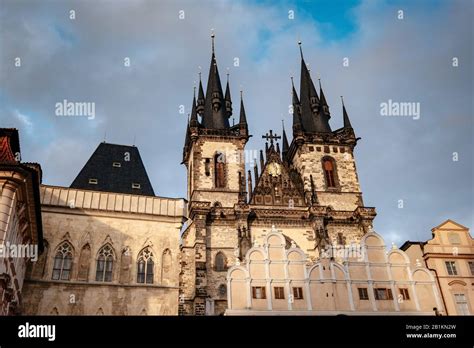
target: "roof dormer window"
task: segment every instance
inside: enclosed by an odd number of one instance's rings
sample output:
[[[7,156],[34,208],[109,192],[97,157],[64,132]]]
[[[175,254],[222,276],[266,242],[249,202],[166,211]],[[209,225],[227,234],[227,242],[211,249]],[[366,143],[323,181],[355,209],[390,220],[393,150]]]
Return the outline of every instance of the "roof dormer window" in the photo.
[[[121,163],[119,162],[113,162],[113,167],[119,167],[117,168],[121,167]]]
[[[90,178],[88,182],[90,183],[88,184],[96,184],[94,185],[98,184],[98,180],[95,178]]]
[[[132,183],[132,189],[141,189],[141,185],[138,183]]]

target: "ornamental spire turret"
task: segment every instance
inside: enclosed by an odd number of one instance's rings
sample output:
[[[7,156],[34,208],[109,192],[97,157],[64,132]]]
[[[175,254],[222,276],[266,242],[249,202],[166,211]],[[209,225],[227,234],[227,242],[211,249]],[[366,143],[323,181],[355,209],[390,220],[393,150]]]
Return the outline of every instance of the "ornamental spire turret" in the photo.
[[[343,127],[346,128],[352,128],[352,126],[348,115],[344,104],[343,96],[341,96],[342,105],[343,109]]]
[[[248,128],[246,114],[244,105],[243,100],[243,92],[241,89],[240,94],[241,99],[240,106],[240,114],[239,125],[241,129],[248,133]]]
[[[199,72],[199,87],[197,103],[197,111],[199,115],[202,115],[204,111],[205,99],[204,94],[201,77],[201,72]]]
[[[301,113],[300,102],[297,93],[294,86],[293,77],[291,77],[292,87],[292,94],[293,114],[293,133],[294,135],[301,132],[302,130],[301,120],[300,111]]]
[[[191,117],[189,122],[189,126],[192,127],[198,127],[199,125],[199,124],[197,116],[196,101],[196,89],[194,86],[194,93],[192,105]]]
[[[230,127],[229,125],[224,96],[218,70],[216,56],[215,58],[214,43],[214,32],[211,36],[212,40],[212,54],[209,75],[203,113],[202,122],[203,127],[209,129],[226,129]]]
[[[230,117],[232,114],[232,104],[230,91],[229,82],[229,73],[227,73],[227,80],[225,94],[225,102],[227,117]]]
[[[289,145],[284,125],[284,121],[282,119],[282,156],[283,160],[285,160],[287,156],[289,149]]]

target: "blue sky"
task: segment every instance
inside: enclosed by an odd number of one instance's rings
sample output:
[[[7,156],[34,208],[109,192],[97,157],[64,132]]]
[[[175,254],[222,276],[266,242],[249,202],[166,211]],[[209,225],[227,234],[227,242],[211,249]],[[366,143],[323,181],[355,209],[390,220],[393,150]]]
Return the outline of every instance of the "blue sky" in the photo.
[[[27,1],[0,0],[0,126],[19,127],[23,160],[41,163],[46,184],[68,186],[106,134],[107,142],[138,146],[156,193],[163,196],[184,197],[186,193],[185,167],[180,165],[187,114],[190,110],[193,89],[200,67],[206,83],[210,57],[210,31],[214,27],[216,35],[216,51],[221,77],[229,70],[235,114],[238,110],[239,89],[243,89],[250,131],[254,136],[247,145],[248,150],[259,150],[264,146],[260,136],[272,128],[280,133],[282,117],[290,130],[290,76],[294,75],[298,86],[300,65],[297,41],[302,40],[304,53],[314,79],[321,76],[332,115],[331,125],[334,130],[342,125],[340,94],[344,97],[356,134],[362,138],[355,151],[358,172],[366,206],[376,206],[375,229],[390,243],[431,238],[430,229],[449,217],[469,227],[473,227],[473,169],[472,2],[466,1],[248,1],[96,1],[92,7],[89,1]],[[55,117],[54,104],[63,100],[95,102],[97,116],[94,120]],[[389,100],[421,103],[421,119],[381,117],[380,104]],[[15,57],[21,57],[22,67],[13,67]],[[123,64],[124,57],[130,57],[132,64],[126,69]],[[69,19],[70,9],[76,10],[76,20]],[[452,67],[453,56],[459,58],[459,67]],[[404,20],[397,19],[398,10],[404,10]],[[348,68],[342,65],[343,57],[350,60]],[[185,19],[178,19],[179,10],[185,11]],[[453,152],[459,153],[459,161],[452,161]],[[186,106],[185,115],[178,112],[180,105]],[[295,19],[288,19],[289,10],[294,10]],[[404,200],[404,208],[398,208],[399,199]],[[232,65],[237,56],[240,66]]]

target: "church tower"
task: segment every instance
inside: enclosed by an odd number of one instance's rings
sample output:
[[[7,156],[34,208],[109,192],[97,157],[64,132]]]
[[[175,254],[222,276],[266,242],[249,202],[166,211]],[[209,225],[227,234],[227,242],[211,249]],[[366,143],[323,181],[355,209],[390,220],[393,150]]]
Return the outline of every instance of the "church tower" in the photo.
[[[249,137],[247,123],[243,101],[241,96],[239,123],[235,125],[230,126],[229,119],[233,113],[229,82],[228,78],[225,93],[223,92],[214,49],[214,33],[212,39],[212,53],[207,86],[205,96],[201,78],[199,82],[198,98],[193,98],[191,115],[188,124],[183,154],[183,162],[186,166],[188,174],[188,199],[191,207],[193,202],[208,201],[223,207],[233,207],[237,203],[242,179],[245,172],[245,164],[242,157],[245,145]]]
[[[226,272],[228,267],[235,262],[234,249],[238,243],[239,235],[237,227],[244,215],[239,212],[246,201],[244,148],[249,138],[246,116],[241,92],[239,123],[230,126],[229,119],[233,114],[232,102],[228,77],[224,94],[222,87],[215,53],[213,33],[212,38],[212,53],[208,81],[205,94],[200,78],[197,99],[194,94],[191,113],[187,128],[182,163],[186,165],[188,188],[188,209],[189,223],[182,235],[180,287],[180,315],[191,314],[196,315],[224,313],[226,306]]]
[[[331,115],[320,80],[318,94],[303,56],[300,42],[301,65],[300,90],[299,98],[292,80],[293,128],[293,139],[287,150],[284,143],[288,144],[285,133],[283,139],[285,158],[291,170],[297,172],[303,181],[306,200],[316,206],[325,207],[330,211],[342,213],[338,215],[348,214],[343,212],[353,212],[351,228],[347,228],[348,224],[336,226],[325,231],[330,241],[345,245],[344,241],[357,243],[370,227],[375,214],[375,209],[364,207],[354,156],[354,149],[360,138],[356,137],[342,98],[343,127],[333,131],[330,126],[329,122]],[[326,223],[335,220],[326,216]]]

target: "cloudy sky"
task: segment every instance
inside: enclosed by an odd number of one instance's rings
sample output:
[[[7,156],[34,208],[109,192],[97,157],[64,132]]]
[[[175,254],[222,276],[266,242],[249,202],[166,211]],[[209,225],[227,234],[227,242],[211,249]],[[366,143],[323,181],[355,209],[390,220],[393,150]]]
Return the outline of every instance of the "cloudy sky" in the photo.
[[[45,184],[69,186],[86,161],[101,141],[138,146],[156,193],[161,196],[184,197],[186,193],[185,167],[180,165],[187,114],[190,110],[193,89],[202,66],[203,82],[207,81],[211,47],[210,32],[215,29],[216,51],[221,78],[229,71],[235,114],[238,110],[238,92],[242,88],[252,137],[247,150],[259,150],[263,145],[260,135],[271,129],[281,132],[281,118],[291,130],[290,102],[290,75],[299,84],[300,61],[297,40],[302,40],[305,58],[315,79],[320,75],[332,114],[331,125],[334,130],[342,126],[340,96],[344,95],[345,103],[357,136],[361,137],[355,152],[365,205],[378,208],[374,227],[389,242],[400,244],[406,240],[425,240],[431,237],[430,229],[449,217],[473,229],[473,28],[473,2],[468,0],[442,1],[165,1],[50,1],[0,0],[0,127],[19,127],[23,160],[41,163]],[[64,100],[96,103],[95,118],[55,116],[55,104]],[[420,103],[420,118],[382,116],[380,104],[389,101]],[[184,114],[180,113],[181,104],[186,108]],[[130,66],[123,64],[128,57]]]

